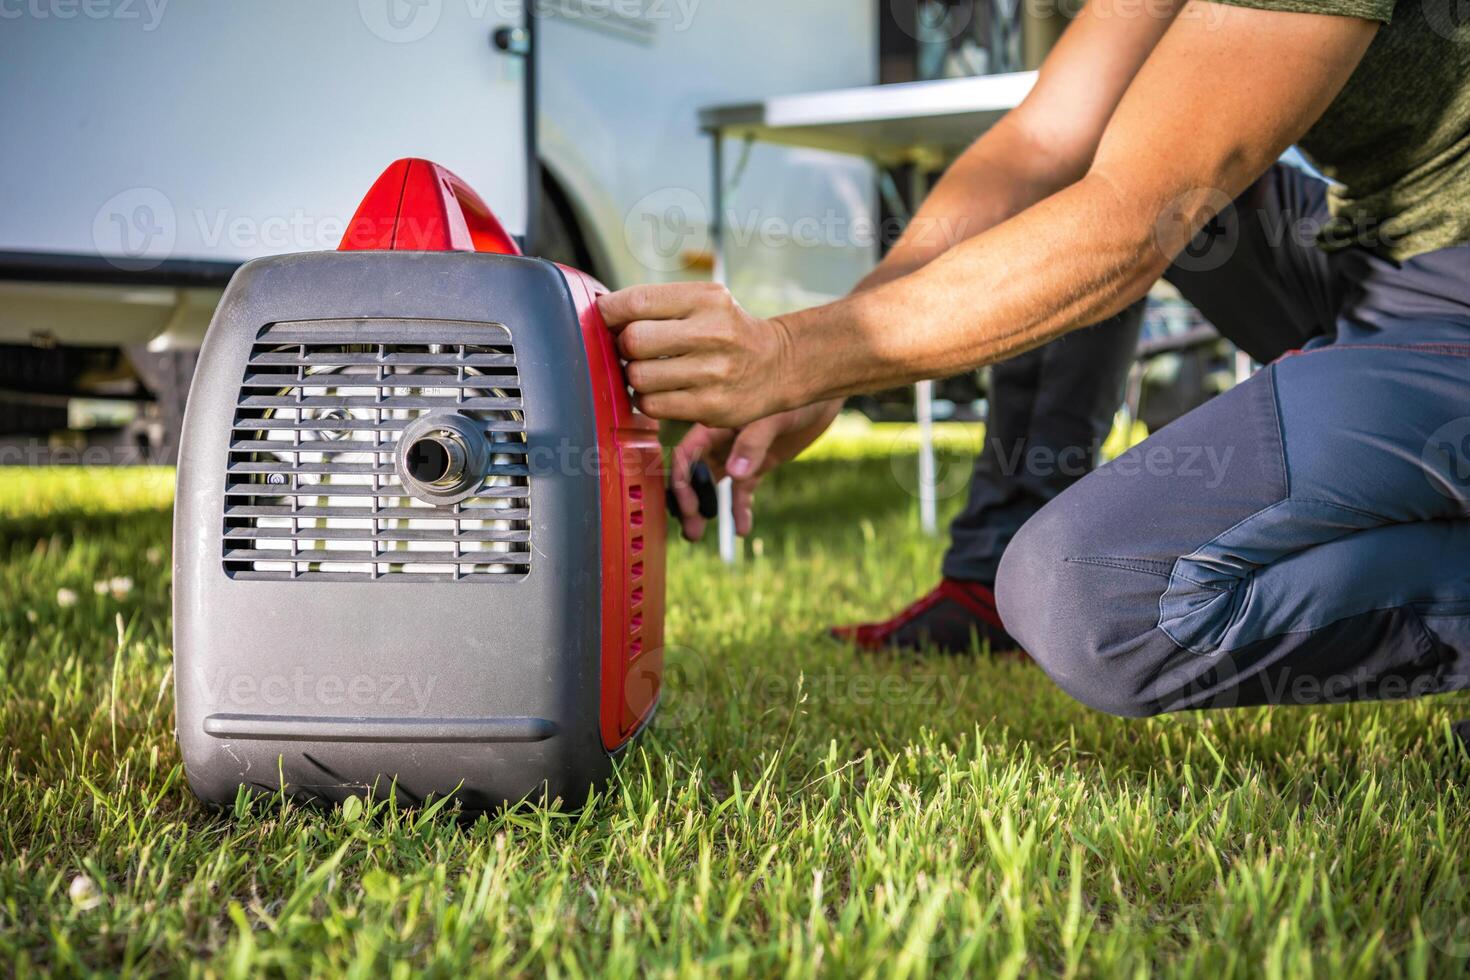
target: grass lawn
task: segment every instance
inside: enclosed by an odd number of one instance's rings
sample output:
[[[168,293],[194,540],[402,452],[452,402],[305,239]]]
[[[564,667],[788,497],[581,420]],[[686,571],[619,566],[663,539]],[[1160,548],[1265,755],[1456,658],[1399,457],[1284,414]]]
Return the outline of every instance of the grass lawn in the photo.
[[[840,434],[776,477],[759,502],[757,539],[736,571],[721,567],[711,544],[671,549],[668,688],[662,718],[626,757],[609,792],[580,814],[534,809],[463,824],[447,812],[351,806],[328,812],[269,798],[211,814],[188,793],[174,740],[169,615],[170,472],[0,470],[0,973],[112,971],[232,975],[321,973],[630,976],[642,974],[1013,975],[1022,973],[1377,976],[1464,973],[1470,956],[1470,767],[1453,749],[1448,723],[1470,714],[1465,700],[1187,715],[1140,722],[1103,717],[1068,700],[1035,667],[983,659],[862,659],[821,638],[824,625],[889,611],[932,583],[942,542],[918,535],[908,438],[883,430]],[[949,434],[940,472],[949,510],[958,505],[973,429]]]

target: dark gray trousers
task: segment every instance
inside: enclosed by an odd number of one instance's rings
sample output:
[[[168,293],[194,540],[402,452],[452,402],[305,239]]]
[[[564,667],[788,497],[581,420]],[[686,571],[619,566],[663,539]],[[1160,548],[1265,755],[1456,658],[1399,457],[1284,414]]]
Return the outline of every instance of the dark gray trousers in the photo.
[[[1313,246],[1313,232],[1326,215],[1323,184],[1295,170],[1279,167],[1267,173],[1178,261],[1168,278],[1229,338],[1269,366],[1060,493],[1017,532],[998,569],[997,600],[1006,627],[1062,688],[1095,708],[1130,717],[1187,708],[1404,697],[1470,687],[1470,245],[1444,249],[1396,264],[1358,247],[1327,255]]]
[[[1142,303],[1107,321],[1069,335],[993,367],[985,445],[974,465],[966,505],[950,527],[951,542],[942,564],[944,576],[993,585],[1001,556],[1014,534],[1038,509],[1094,468],[1096,451],[1108,434],[1122,400],[1143,317]]]

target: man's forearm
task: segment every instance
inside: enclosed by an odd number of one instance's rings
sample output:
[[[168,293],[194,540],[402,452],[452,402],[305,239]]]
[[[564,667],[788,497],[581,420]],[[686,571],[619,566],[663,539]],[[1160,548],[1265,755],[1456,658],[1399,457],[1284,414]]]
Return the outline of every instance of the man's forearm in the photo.
[[[1030,136],[1014,112],[999,122],[955,161],[931,190],[901,236],[877,266],[854,287],[852,294],[859,294],[916,272],[961,242],[985,232],[1030,207],[1080,177],[1088,161],[1063,154]],[[829,416],[835,416],[845,399],[846,393],[829,398]]]
[[[814,401],[874,390],[930,377],[942,377],[1004,359],[1041,344],[1081,324],[1102,319],[1141,297],[1167,264],[1137,202],[1124,201],[1106,179],[1085,178],[953,248],[913,272],[873,286],[838,302],[779,318],[796,346],[822,353],[808,360],[824,365],[820,376],[804,379],[800,401]]]

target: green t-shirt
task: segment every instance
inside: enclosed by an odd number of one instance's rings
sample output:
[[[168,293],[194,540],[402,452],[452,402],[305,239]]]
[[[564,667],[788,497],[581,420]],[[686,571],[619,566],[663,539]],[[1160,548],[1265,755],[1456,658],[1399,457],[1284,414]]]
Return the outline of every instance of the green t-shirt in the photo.
[[[1358,17],[1384,23],[1357,69],[1324,114],[1299,141],[1300,150],[1334,183],[1328,197],[1332,218],[1319,237],[1319,244],[1330,250],[1357,244],[1395,260],[1470,241],[1470,5],[1452,0],[1222,0],[1227,3],[1253,8]]]

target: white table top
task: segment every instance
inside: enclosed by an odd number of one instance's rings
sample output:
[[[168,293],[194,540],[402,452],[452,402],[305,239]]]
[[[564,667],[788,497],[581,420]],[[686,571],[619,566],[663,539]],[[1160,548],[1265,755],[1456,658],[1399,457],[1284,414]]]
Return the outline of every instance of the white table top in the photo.
[[[699,115],[701,129],[733,138],[751,138],[764,142],[829,150],[867,157],[889,165],[917,161],[933,167],[955,156],[1025,97],[1036,81],[1035,71],[856,88],[779,96],[760,102],[706,107]]]

